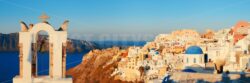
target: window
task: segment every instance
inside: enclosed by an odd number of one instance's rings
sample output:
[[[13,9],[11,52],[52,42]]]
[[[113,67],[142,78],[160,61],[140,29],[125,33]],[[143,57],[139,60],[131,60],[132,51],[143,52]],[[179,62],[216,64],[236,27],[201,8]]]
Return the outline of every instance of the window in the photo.
[[[219,51],[216,51],[216,56],[219,56]]]
[[[188,64],[188,57],[186,61]]]
[[[244,54],[247,54],[247,50],[244,50]]]
[[[196,59],[195,57],[193,62],[196,63]]]

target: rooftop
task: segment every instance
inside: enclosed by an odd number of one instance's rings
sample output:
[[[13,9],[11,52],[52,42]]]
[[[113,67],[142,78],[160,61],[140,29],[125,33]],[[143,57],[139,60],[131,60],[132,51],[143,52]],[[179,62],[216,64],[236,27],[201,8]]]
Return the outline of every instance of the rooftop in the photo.
[[[190,46],[190,48],[189,46],[185,52],[185,54],[203,54],[203,53],[202,49],[198,46]]]

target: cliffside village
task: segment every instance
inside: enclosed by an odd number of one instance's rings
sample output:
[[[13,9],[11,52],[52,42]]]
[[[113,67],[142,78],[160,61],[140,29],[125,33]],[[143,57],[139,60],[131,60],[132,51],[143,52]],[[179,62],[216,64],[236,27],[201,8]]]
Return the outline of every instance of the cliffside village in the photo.
[[[208,30],[203,34],[201,34],[194,30],[178,30],[173,32],[169,34],[161,34],[155,37],[155,41],[147,42],[145,46],[141,47],[130,47],[127,49],[123,49],[119,52],[117,57],[113,57],[113,59],[120,59],[117,67],[111,75],[115,76],[118,79],[126,81],[145,80],[151,80],[155,79],[164,78],[167,73],[178,71],[186,71],[190,72],[203,73],[220,74],[224,72],[249,72],[250,68],[250,34],[250,22],[240,21],[234,26],[230,28],[216,31]]]

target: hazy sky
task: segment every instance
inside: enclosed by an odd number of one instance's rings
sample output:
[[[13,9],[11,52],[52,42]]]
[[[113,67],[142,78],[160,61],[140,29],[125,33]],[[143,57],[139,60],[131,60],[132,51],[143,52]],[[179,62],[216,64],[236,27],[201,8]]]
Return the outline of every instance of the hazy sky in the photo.
[[[69,33],[70,35],[97,34],[152,34],[167,33],[174,30],[179,29],[195,29],[200,32],[205,30],[209,28],[216,30],[229,27],[235,24],[237,21],[242,20],[250,21],[250,0],[0,0],[0,33],[7,33],[16,32],[20,31],[19,21],[22,20],[28,24],[31,23],[35,23],[39,22],[38,16],[40,16],[43,12],[50,16],[49,22],[57,29],[62,23],[66,19],[70,20]]]

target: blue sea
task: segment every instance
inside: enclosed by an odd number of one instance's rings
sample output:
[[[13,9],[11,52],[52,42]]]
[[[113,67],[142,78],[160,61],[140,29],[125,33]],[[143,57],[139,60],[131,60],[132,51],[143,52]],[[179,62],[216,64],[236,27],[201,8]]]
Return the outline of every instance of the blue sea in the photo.
[[[17,52],[0,52],[0,83],[12,83],[12,78],[17,75],[19,74],[19,53]],[[49,71],[49,54],[47,53],[38,53],[38,75],[48,75]],[[73,67],[81,63],[83,55],[88,52],[84,52],[80,53],[67,53],[66,64],[67,64],[66,67],[68,69]]]

